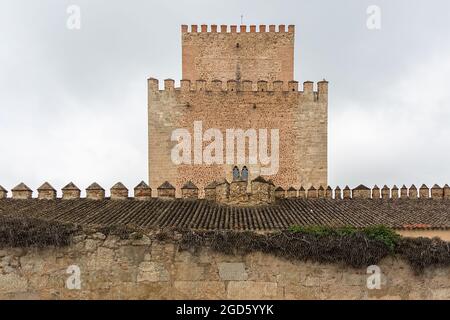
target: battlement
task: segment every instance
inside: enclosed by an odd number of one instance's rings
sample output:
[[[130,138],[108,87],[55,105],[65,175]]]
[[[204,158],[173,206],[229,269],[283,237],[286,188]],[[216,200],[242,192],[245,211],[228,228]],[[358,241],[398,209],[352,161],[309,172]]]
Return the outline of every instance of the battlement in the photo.
[[[184,25],[181,26],[181,32],[184,33],[295,33],[295,25],[288,25],[287,29],[285,24],[277,25],[248,25],[250,26],[244,25],[209,25],[203,24],[201,25],[190,25],[192,26]]]
[[[236,93],[240,92],[269,93],[299,93],[305,95],[315,95],[317,99],[327,97],[328,93],[328,81],[323,80],[317,83],[316,88],[313,82],[309,81],[304,82],[302,89],[299,85],[298,81],[290,81],[286,83],[282,81],[270,81],[260,80],[255,83],[248,80],[239,81],[235,80],[229,80],[225,82],[218,80],[207,81],[202,79],[193,81],[189,80],[181,80],[178,87],[175,85],[175,81],[171,79],[164,80],[163,89],[160,89],[159,80],[152,78],[148,79],[148,86],[149,92],[171,92],[175,91],[184,92],[194,92],[198,93],[205,92]]]
[[[285,199],[292,199],[296,198],[313,200],[318,199],[326,199],[339,201],[363,199],[378,200],[399,200],[406,199],[415,200],[419,199],[450,200],[450,185],[441,187],[437,184],[430,188],[423,184],[418,190],[414,185],[408,188],[404,186],[400,189],[395,186],[391,188],[385,186],[380,189],[377,185],[371,189],[363,185],[351,189],[347,185],[343,190],[338,186],[334,190],[329,186],[310,187],[306,190],[302,186],[298,189],[292,187],[287,190],[275,186],[272,181],[259,177],[251,181],[244,181],[240,180],[229,182],[224,179],[213,182],[205,187],[205,199],[229,205],[240,206],[247,206],[268,204]],[[130,198],[128,189],[120,181],[110,189],[110,200],[151,200],[151,188],[144,182],[139,183],[134,189],[134,197]],[[23,183],[12,189],[12,200],[27,200],[32,199],[33,191]],[[86,190],[86,198],[95,201],[106,199],[104,189],[96,183],[92,183]],[[188,181],[181,189],[181,199],[199,199],[199,189],[192,181]],[[176,188],[167,181],[157,188],[157,197],[161,199],[175,199]],[[46,181],[38,190],[38,200],[56,200],[56,190]],[[80,189],[72,183],[62,189],[62,200],[73,200],[80,199]],[[7,199],[7,190],[0,186],[0,200]],[[252,188],[248,193],[247,185]]]

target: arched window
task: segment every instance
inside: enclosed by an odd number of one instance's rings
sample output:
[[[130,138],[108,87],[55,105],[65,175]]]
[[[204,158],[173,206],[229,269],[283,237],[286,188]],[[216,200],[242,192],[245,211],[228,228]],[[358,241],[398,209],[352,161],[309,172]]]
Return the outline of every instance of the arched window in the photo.
[[[238,167],[236,165],[233,169],[233,181],[236,181],[240,179],[240,172]]]
[[[244,166],[241,173],[241,179],[244,181],[248,181],[248,173],[249,175],[248,168],[245,166]]]

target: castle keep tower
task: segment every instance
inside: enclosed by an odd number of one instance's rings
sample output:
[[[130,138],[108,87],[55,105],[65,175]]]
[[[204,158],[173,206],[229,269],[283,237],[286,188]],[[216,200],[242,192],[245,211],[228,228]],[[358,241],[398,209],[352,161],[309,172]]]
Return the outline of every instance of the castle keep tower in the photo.
[[[328,82],[322,81],[317,84],[307,81],[302,88],[293,80],[294,68],[294,26],[259,26],[259,30],[254,26],[197,26],[182,25],[182,79],[177,87],[174,80],[165,80],[160,91],[160,82],[152,77],[148,81],[149,165],[149,185],[154,191],[166,181],[170,181],[178,191],[189,180],[199,188],[202,197],[204,187],[213,181],[225,178],[229,181],[233,181],[233,171],[250,181],[261,175],[286,189],[292,186],[298,189],[302,186],[306,189],[327,185],[327,130]],[[225,132],[229,129],[255,130],[266,129],[269,133],[275,129],[279,131],[279,146],[278,169],[277,174],[266,176],[261,173],[262,164],[225,162],[221,164],[203,162],[192,151],[192,164],[175,164],[170,156],[178,142],[172,139],[173,131],[182,128],[190,132],[194,150],[195,140],[194,124],[201,126],[203,134],[210,129],[220,130],[224,135],[223,152],[225,156]],[[203,151],[214,140],[200,142]],[[247,151],[251,141],[245,136]],[[272,152],[269,146],[267,152]]]
[[[251,26],[249,31],[246,26],[240,26],[240,32],[237,32],[237,27],[232,25],[230,31],[224,24],[218,33],[217,26],[211,26],[211,31],[207,32],[207,26],[202,24],[200,33],[196,26],[191,26],[191,32],[188,32],[188,26],[182,26],[182,67],[183,79],[203,79],[207,81],[218,80],[225,82],[229,80],[251,80],[255,86],[258,81],[264,80],[270,82],[278,80],[282,81],[287,85],[288,81],[292,80],[294,75],[294,26],[289,26],[287,32],[284,26],[279,26],[279,32],[275,32],[275,26],[271,25],[267,31],[266,26],[260,26],[260,30],[256,33],[256,26]]]

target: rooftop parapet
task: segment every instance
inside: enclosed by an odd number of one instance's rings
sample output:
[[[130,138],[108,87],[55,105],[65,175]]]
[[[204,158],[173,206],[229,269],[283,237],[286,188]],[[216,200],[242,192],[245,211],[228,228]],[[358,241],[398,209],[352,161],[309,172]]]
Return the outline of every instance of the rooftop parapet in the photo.
[[[111,197],[112,200],[121,200],[128,199],[128,189],[120,182],[118,182],[110,189]]]
[[[310,100],[326,100],[328,96],[328,81],[318,81],[316,91],[313,82],[309,81],[304,82],[301,88],[298,82],[293,80],[286,82],[280,80],[272,81],[260,80],[255,82],[248,80],[237,81],[232,79],[224,82],[220,80],[214,80],[208,81],[201,79],[194,80],[190,79],[181,79],[178,88],[173,79],[168,79],[164,80],[164,85],[163,89],[159,90],[159,80],[152,78],[148,78],[148,89],[151,94],[170,92],[184,93],[184,94],[201,92],[219,93],[237,94],[239,92],[246,92],[260,95],[263,94],[298,94]]]
[[[167,181],[164,182],[164,183],[157,188],[157,193],[159,198],[166,199],[170,199],[175,198],[175,196],[176,188],[171,184]]]
[[[4,199],[7,198],[8,191],[0,185],[0,199]]]
[[[38,199],[45,200],[52,200],[56,199],[57,193],[55,189],[47,182],[46,182],[38,188]]]
[[[137,200],[148,200],[152,198],[152,189],[143,181],[141,181],[134,189],[134,198]]]
[[[191,181],[189,181],[181,188],[182,194],[182,198],[185,199],[198,199],[199,194],[199,190],[197,186]]]
[[[98,183],[94,182],[87,188],[86,189],[86,198],[92,200],[103,200],[105,197],[105,191]]]
[[[360,185],[354,189],[353,190],[353,198],[356,199],[367,199],[371,198],[371,189],[363,185]]]
[[[269,25],[268,29],[266,25],[248,25],[220,25],[220,27],[214,24],[210,25],[203,24],[199,26],[200,25],[181,25],[181,32],[184,33],[213,33],[211,34],[220,33],[271,33],[295,33],[295,25],[288,25],[287,29],[285,24],[277,25]]]
[[[266,204],[287,198],[312,199],[321,199],[350,200],[367,199],[378,200],[382,199],[403,201],[415,200],[420,201],[429,199],[445,201],[450,200],[450,187],[446,184],[443,188],[436,184],[430,189],[424,184],[420,189],[420,198],[417,194],[417,189],[413,184],[409,189],[409,193],[405,193],[407,189],[403,184],[400,195],[396,195],[397,186],[393,186],[391,196],[391,189],[386,185],[381,189],[376,185],[371,189],[361,184],[352,190],[348,185],[342,190],[338,185],[334,190],[329,186],[310,187],[307,191],[302,186],[298,189],[290,187],[286,190],[280,186],[276,187],[271,180],[267,180],[262,177],[258,177],[251,181],[237,180],[230,183],[225,179],[212,182],[205,187],[205,199],[228,204]],[[127,188],[120,182],[111,187],[111,197],[105,199],[105,190],[95,182],[86,189],[86,199],[97,200],[123,200],[130,199]],[[38,188],[38,195],[37,200],[57,200],[57,191],[47,182]],[[143,181],[134,188],[134,200],[152,200],[151,188]],[[181,189],[182,199],[199,199],[200,190],[192,181],[188,181]],[[12,190],[12,199],[31,199],[33,191],[22,182]],[[74,183],[70,183],[62,189],[62,200],[73,200],[80,199],[80,190]],[[166,181],[158,188],[158,197],[164,199],[174,199],[176,189],[170,182]],[[0,200],[6,199],[7,190],[0,186]]]
[[[71,182],[62,188],[62,199],[65,200],[71,200],[78,199],[80,198],[81,190],[72,182]]]
[[[23,183],[21,183],[12,189],[12,198],[15,199],[22,200],[31,199],[33,191],[26,185]]]

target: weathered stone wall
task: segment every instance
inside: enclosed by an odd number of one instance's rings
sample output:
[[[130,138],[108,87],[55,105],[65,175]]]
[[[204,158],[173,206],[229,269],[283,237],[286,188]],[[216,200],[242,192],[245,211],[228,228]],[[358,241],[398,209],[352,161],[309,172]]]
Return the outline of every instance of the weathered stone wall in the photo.
[[[218,88],[211,88],[209,82],[204,89],[200,91],[200,83],[184,81],[180,89],[175,89],[173,81],[165,81],[165,90],[158,90],[158,80],[149,79],[149,176],[150,186],[154,191],[166,180],[172,182],[177,189],[177,196],[180,196],[179,191],[186,181],[192,181],[200,190],[200,195],[203,196],[203,188],[212,181],[225,177],[231,182],[233,165],[228,164],[218,165],[199,164],[195,165],[174,165],[171,159],[171,150],[178,142],[170,140],[173,130],[180,128],[186,128],[194,138],[193,130],[195,121],[202,121],[203,132],[211,128],[219,129],[224,136],[224,144],[223,155],[226,156],[226,130],[235,128],[244,130],[253,129],[268,129],[269,135],[271,129],[279,129],[279,169],[276,175],[265,177],[273,180],[275,184],[286,189],[292,186],[308,188],[313,185],[317,187],[327,185],[327,82],[318,83],[318,91],[313,91],[313,83],[305,83],[303,91],[299,91],[296,83],[291,83],[292,91],[247,91],[242,88],[233,91],[224,84]],[[260,166],[246,163],[250,171],[249,180],[253,179],[260,175]],[[203,145],[203,150],[211,143],[206,141]]]
[[[279,26],[278,32],[273,25],[270,30],[261,29],[256,33],[256,27],[249,28],[241,25],[238,33],[236,29],[220,32],[207,32],[204,24],[201,29],[188,31],[186,25],[182,31],[182,69],[183,79],[195,80],[202,79],[209,81],[216,80],[248,80],[253,81],[255,87],[258,80],[274,81],[278,80],[285,81],[285,85],[294,78],[294,26],[290,26],[286,31],[285,26]]]
[[[392,258],[386,259],[379,264],[382,274],[381,289],[368,290],[366,285],[367,277],[366,270],[353,269],[343,266],[296,262],[292,262],[269,255],[255,253],[244,256],[227,256],[205,249],[195,254],[185,251],[180,253],[175,244],[160,242],[145,236],[139,240],[121,240],[111,236],[107,238],[102,234],[98,233],[88,236],[78,236],[71,247],[63,248],[31,249],[0,249],[0,299],[22,299],[26,298],[45,299],[450,299],[450,269],[428,269],[423,275],[415,275],[406,263]],[[66,273],[69,266],[75,265],[80,268],[81,290],[69,290],[66,286],[66,281],[71,275]]]

